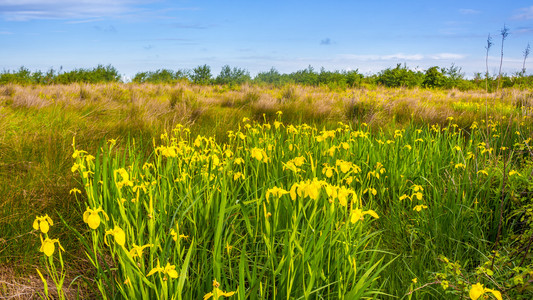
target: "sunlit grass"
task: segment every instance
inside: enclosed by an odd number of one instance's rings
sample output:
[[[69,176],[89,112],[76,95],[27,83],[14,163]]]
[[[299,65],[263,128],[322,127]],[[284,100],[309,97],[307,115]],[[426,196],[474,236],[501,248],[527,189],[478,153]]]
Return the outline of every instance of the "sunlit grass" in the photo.
[[[530,152],[531,122],[527,109],[515,103],[527,92],[509,91],[499,97],[477,92],[388,89],[333,91],[328,89],[295,86],[269,89],[254,86],[218,87],[107,84],[93,85],[6,87],[0,97],[0,191],[3,195],[0,229],[4,234],[0,244],[1,263],[11,265],[24,261],[17,273],[28,274],[42,261],[40,233],[30,230],[36,216],[50,215],[54,222],[49,238],[61,240],[68,281],[78,277],[73,286],[97,288],[106,297],[145,298],[221,296],[225,292],[241,298],[336,298],[383,294],[435,298],[464,296],[479,283],[512,298],[520,294],[517,287],[527,287],[530,260],[525,251],[527,237],[514,256],[505,254],[512,246],[513,236],[527,235],[529,222],[522,217],[529,205],[529,179],[532,169]],[[496,240],[502,257],[491,263]],[[72,139],[77,150],[86,150],[73,156]],[[461,275],[449,271],[460,265]],[[500,212],[504,223],[499,235]]]

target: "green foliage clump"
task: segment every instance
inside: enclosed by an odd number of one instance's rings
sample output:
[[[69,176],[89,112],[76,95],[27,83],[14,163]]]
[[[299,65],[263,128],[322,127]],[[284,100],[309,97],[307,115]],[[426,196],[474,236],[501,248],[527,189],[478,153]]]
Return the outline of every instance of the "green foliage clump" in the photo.
[[[17,72],[11,71],[5,71],[0,74],[0,84],[4,84],[11,83],[24,85],[33,84],[60,84],[83,83],[100,83],[119,82],[121,81],[121,77],[117,70],[113,66],[109,65],[107,66],[99,65],[95,68],[91,69],[77,69],[67,72],[56,72],[53,68],[44,74],[40,71],[32,72],[28,69],[22,66]]]
[[[212,78],[211,69],[208,65],[204,65],[194,68],[190,77],[193,83],[198,84],[204,85],[212,83]]]
[[[228,65],[224,65],[219,75],[216,77],[215,82],[216,84],[227,85],[240,85],[247,82],[250,82],[251,80],[250,74],[247,70],[235,67],[233,69]]]
[[[424,79],[423,74],[419,71],[416,72],[412,70],[408,69],[406,65],[402,67],[400,63],[394,69],[388,68],[380,72],[377,77],[377,83],[387,87],[413,87],[420,86]]]
[[[138,73],[133,77],[132,82],[139,83],[175,83],[183,80],[187,80],[188,73],[184,70],[179,70],[175,72],[171,70],[167,69],[160,69],[155,71],[141,72]]]

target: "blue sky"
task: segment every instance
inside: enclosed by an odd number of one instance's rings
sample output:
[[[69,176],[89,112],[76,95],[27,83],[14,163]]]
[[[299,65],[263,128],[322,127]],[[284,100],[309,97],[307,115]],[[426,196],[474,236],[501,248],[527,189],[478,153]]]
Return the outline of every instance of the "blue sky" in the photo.
[[[494,43],[489,55],[489,71],[495,74],[498,70],[501,42],[500,31],[505,24],[511,32],[505,42],[503,71],[513,73],[522,69],[523,53],[529,41],[533,45],[533,3],[529,1],[491,1],[407,1],[290,1],[200,1],[70,0],[0,0],[0,69],[11,70],[24,66],[32,70],[88,68],[101,64],[111,64],[128,78],[138,72],[166,68],[175,70],[192,68],[205,64],[211,65],[213,75],[217,75],[223,65],[248,69],[252,75],[274,67],[281,72],[288,73],[311,66],[331,70],[358,70],[364,74],[373,73],[405,62],[409,68],[423,70],[435,65],[448,68],[454,62],[469,77],[485,70],[485,48],[488,33],[492,34]],[[527,74],[533,73],[533,56],[526,63]]]

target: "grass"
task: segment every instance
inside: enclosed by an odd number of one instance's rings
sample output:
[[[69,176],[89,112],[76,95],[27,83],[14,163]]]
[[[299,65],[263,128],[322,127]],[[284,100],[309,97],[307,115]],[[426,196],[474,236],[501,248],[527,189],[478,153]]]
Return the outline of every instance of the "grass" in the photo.
[[[30,227],[36,216],[47,214],[55,221],[49,235],[62,241],[66,279],[65,289],[70,297],[99,289],[107,298],[171,297],[174,290],[187,299],[234,290],[239,298],[353,298],[373,295],[424,298],[465,297],[473,284],[480,282],[510,298],[528,297],[530,258],[526,251],[527,239],[519,245],[515,236],[527,236],[530,224],[522,212],[529,204],[529,177],[533,168],[528,148],[532,125],[524,99],[529,99],[528,91],[508,90],[497,96],[480,92],[389,89],[332,91],[326,88],[291,86],[279,88],[166,85],[107,84],[103,85],[29,86],[5,85],[0,92],[0,207],[0,264],[9,270],[3,280],[7,296],[15,294],[17,278],[35,278],[35,266],[42,270],[60,261],[46,259],[39,251],[41,234]],[[99,212],[102,224],[93,231],[82,221],[85,208],[101,208],[109,215],[109,221]],[[301,195],[275,194],[275,188],[301,191]],[[134,257],[128,252],[136,246],[145,246],[142,256]],[[376,212],[379,220],[368,214],[360,221],[357,209]],[[114,241],[122,235],[115,227],[122,229],[126,238],[123,248]],[[332,191],[349,190],[346,202]],[[74,136],[76,149],[88,151],[72,159]],[[293,160],[302,156],[304,162],[297,167]],[[71,172],[74,161],[84,168]],[[344,162],[351,162],[348,172],[343,171]],[[212,285],[215,278],[220,284],[220,291]],[[175,150],[183,151],[176,157],[171,154]],[[501,214],[504,220],[498,235]],[[70,193],[76,187],[82,194]]]

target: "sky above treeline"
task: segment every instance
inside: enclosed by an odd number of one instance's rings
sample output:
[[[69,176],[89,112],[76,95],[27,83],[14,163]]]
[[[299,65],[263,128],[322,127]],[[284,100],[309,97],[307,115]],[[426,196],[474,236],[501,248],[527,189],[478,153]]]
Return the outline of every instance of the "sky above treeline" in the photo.
[[[432,66],[449,67],[453,64],[460,67],[467,77],[472,77],[475,72],[485,72],[487,36],[491,34],[493,45],[489,53],[489,72],[498,73],[502,43],[500,32],[505,25],[510,31],[504,43],[503,71],[510,75],[521,70],[526,46],[533,43],[533,2],[519,0],[447,1],[313,1],[272,0],[268,1],[192,1],[78,0],[0,0],[0,70],[15,70],[23,66],[33,70],[92,68],[100,64],[114,66],[127,78],[141,71],[190,69],[205,64],[210,66],[214,75],[218,74],[223,65],[247,69],[252,75],[275,68],[284,74],[311,67],[318,71],[322,66],[327,70],[358,70],[364,74],[376,73],[384,69],[405,63],[409,68],[422,71]],[[529,57],[526,63],[526,73],[533,74],[533,57]]]

